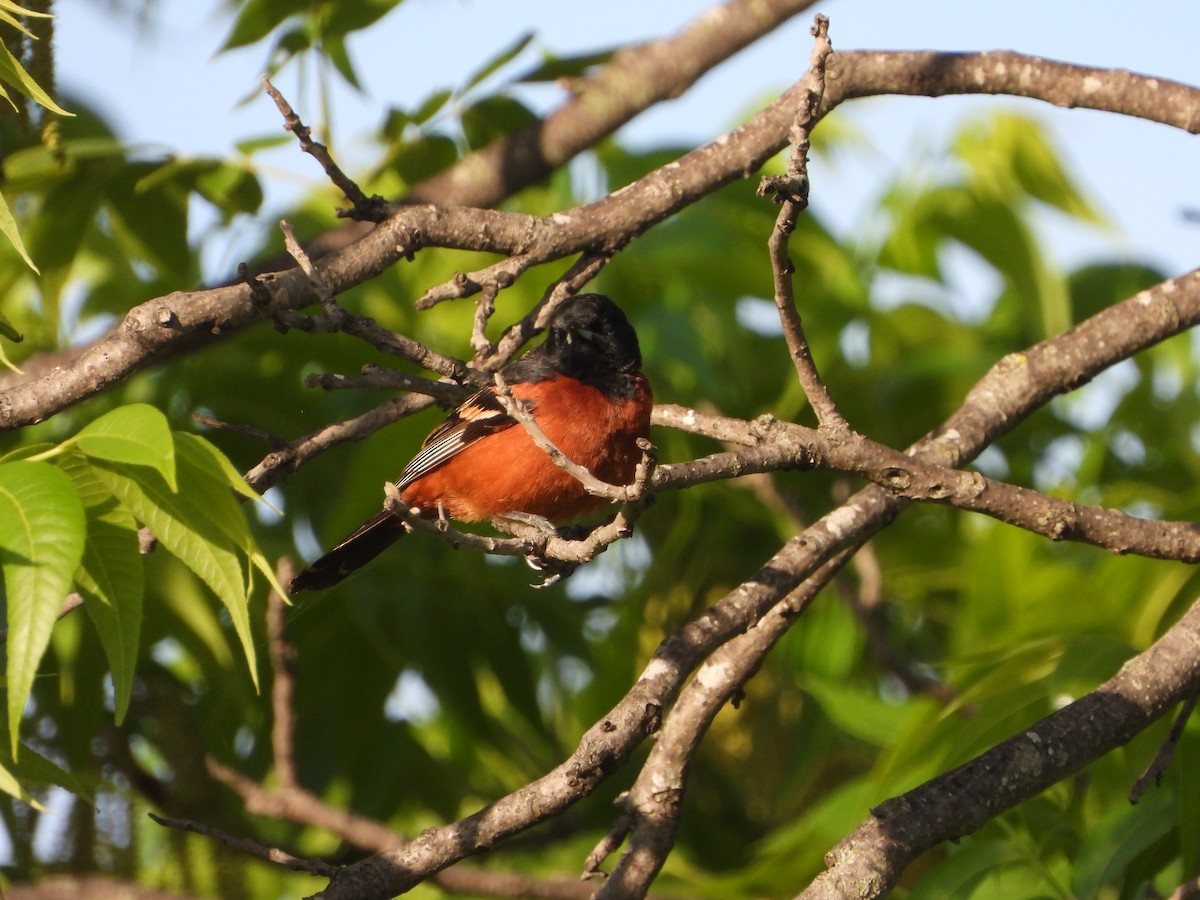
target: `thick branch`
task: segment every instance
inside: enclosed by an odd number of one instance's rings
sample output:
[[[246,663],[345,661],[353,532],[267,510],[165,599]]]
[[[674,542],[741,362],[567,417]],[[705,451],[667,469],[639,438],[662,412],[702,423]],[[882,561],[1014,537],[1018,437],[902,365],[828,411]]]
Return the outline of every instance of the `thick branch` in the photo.
[[[1043,101],[1060,107],[1102,110],[1156,122],[1200,134],[1200,107],[1197,87],[1161,78],[1153,78],[1124,70],[1075,65],[1010,51],[955,53],[924,51],[857,51],[835,54],[830,62],[826,102],[829,109],[848,99],[889,94],[931,97],[972,94],[1009,95]]]
[[[335,295],[368,280],[421,247],[433,246],[482,250],[508,255],[529,254],[543,262],[590,250],[615,251],[647,228],[723,185],[750,174],[785,145],[802,86],[797,86],[734,132],[681,158],[601,201],[543,219],[488,210],[462,210],[423,206],[401,207],[363,239],[318,263],[319,270]],[[1195,132],[1200,128],[1200,89],[1122,71],[1092,69],[1008,53],[953,54],[860,52],[831,55],[823,112],[850,98],[885,93],[1007,93],[1044,99],[1057,105],[1087,107],[1138,116]],[[121,381],[144,368],[262,320],[267,313],[252,301],[249,286],[237,285],[201,291],[172,293],[132,308],[118,328],[55,369],[0,392],[0,432],[38,422]],[[273,276],[273,294],[283,308],[300,308],[318,299],[301,273],[291,271]],[[988,70],[995,81],[981,77]]]
[[[734,0],[706,11],[676,36],[618,52],[611,61],[593,76],[572,87],[574,96],[556,111],[513,136],[495,142],[463,162],[417,186],[405,200],[409,202],[435,202],[446,205],[488,206],[543,178],[614,131],[653,104],[680,96],[703,74],[797,14],[813,6],[816,0]]]
[[[1079,387],[1112,364],[1200,323],[1200,269],[1147,289],[1092,316],[1069,331],[1002,359],[970,391],[964,404],[947,423],[917,444],[918,452],[901,453],[852,432],[833,441],[818,431],[765,418],[752,423],[666,406],[655,408],[655,422],[742,445],[746,449],[729,451],[697,461],[660,466],[650,486],[654,492],[740,474],[791,468],[828,468],[861,475],[903,499],[937,502],[984,514],[1051,539],[1084,542],[1112,552],[1191,562],[1200,561],[1200,527],[1194,523],[1142,519],[1114,509],[1078,504],[957,468],[975,457],[968,447],[983,448],[1000,437],[1032,410],[1058,394]],[[969,439],[967,443],[939,441],[946,434]],[[1004,410],[1020,410],[1015,417]],[[926,451],[941,446],[933,456]]]

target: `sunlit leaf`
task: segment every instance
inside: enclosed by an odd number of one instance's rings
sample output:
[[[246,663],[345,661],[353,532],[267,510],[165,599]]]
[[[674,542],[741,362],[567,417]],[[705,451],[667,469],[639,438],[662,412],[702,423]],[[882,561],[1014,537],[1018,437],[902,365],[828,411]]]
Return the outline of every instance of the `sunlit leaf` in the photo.
[[[9,359],[4,349],[3,343],[0,343],[0,364],[6,368],[19,374],[23,371]]]
[[[254,174],[239,166],[227,164],[220,164],[197,176],[195,184],[196,190],[228,218],[231,213],[254,214],[261,208],[264,198],[263,190],[258,178]]]
[[[3,572],[8,611],[7,678],[10,742],[15,756],[21,715],[57,615],[71,588],[73,575],[83,555],[86,526],[83,507],[73,482],[57,468],[45,462],[20,461],[0,465],[0,568]]]
[[[40,811],[45,808],[30,792],[30,788],[60,787],[86,800],[90,793],[76,777],[23,742],[16,759],[6,748],[0,751],[0,790]],[[0,730],[8,730],[7,715],[0,715]]]
[[[888,703],[880,697],[876,691],[839,685],[810,675],[803,679],[803,688],[816,699],[827,716],[846,733],[880,747],[887,747],[892,744],[905,721],[912,718],[916,711],[913,704],[902,704]]]
[[[201,436],[178,432],[174,436],[178,453],[186,454],[191,464],[203,475],[205,484],[220,492],[229,491],[271,510],[270,504],[249,485],[224,454]],[[248,529],[242,507],[230,505],[217,522],[234,542],[238,542],[250,559],[277,592],[286,597],[286,592],[276,579],[274,570],[258,549]]]
[[[1026,116],[1001,114],[970,122],[961,129],[955,141],[955,152],[971,164],[973,177],[1001,195],[1016,199],[1023,193],[1078,219],[1094,224],[1102,224],[1104,220],[1067,174],[1043,127]]]
[[[196,464],[196,450],[176,435],[176,457],[178,492],[172,491],[157,470],[143,466],[103,463],[96,466],[97,476],[156,537],[163,548],[179,559],[211,588],[229,612],[255,683],[258,679],[254,647],[250,632],[247,607],[248,574],[246,568],[245,549],[249,542],[243,511],[225,484],[217,483]]]
[[[147,404],[130,404],[110,411],[83,428],[72,441],[89,457],[151,468],[159,472],[171,489],[175,490],[175,455],[173,438],[165,416],[156,408]]]
[[[15,219],[4,197],[0,193],[0,231],[18,252],[27,265],[36,273],[38,269],[30,257],[21,238]],[[19,340],[20,336],[6,321],[0,322],[0,334],[3,334],[11,340]]]
[[[84,505],[88,526],[84,555],[75,579],[85,607],[100,636],[108,660],[113,683],[115,720],[120,725],[127,710],[133,687],[143,613],[144,583],[144,558],[141,553],[137,522],[128,510],[120,506],[83,454],[67,454],[59,465],[74,482]]]
[[[59,106],[36,82],[20,64],[4,44],[0,42],[0,79],[11,85],[37,103],[54,113],[63,116],[72,116],[73,114]]]
[[[13,16],[44,18],[53,18],[52,14],[47,12],[30,9],[19,4],[11,0],[0,0],[0,10]]]

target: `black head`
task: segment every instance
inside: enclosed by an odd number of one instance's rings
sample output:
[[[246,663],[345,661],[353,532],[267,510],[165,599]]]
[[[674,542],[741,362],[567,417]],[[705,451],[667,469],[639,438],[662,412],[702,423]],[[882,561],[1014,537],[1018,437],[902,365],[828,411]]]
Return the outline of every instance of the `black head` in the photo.
[[[543,347],[545,353],[555,361],[554,368],[559,372],[586,382],[593,382],[615,372],[629,374],[639,372],[642,362],[637,335],[620,308],[608,297],[596,294],[584,294],[576,297],[561,308],[549,324],[547,337]]]

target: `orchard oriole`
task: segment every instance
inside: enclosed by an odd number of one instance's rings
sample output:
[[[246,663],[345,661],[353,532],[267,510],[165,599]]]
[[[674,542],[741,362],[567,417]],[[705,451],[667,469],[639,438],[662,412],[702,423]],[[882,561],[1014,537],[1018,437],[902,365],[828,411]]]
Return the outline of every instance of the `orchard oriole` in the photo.
[[[630,483],[642,454],[636,442],[648,435],[653,392],[641,370],[641,355],[636,333],[619,307],[606,296],[591,294],[577,296],[553,316],[544,343],[500,371],[516,399],[523,402],[547,437],[572,460],[606,483]],[[588,494],[580,482],[558,466],[533,441],[524,426],[507,412],[492,385],[468,397],[432,432],[396,482],[402,501],[425,517],[448,516],[468,523],[523,512],[559,523],[602,509],[607,500]],[[385,510],[371,518],[291,581],[291,592],[326,588],[339,582],[406,534],[402,520]]]

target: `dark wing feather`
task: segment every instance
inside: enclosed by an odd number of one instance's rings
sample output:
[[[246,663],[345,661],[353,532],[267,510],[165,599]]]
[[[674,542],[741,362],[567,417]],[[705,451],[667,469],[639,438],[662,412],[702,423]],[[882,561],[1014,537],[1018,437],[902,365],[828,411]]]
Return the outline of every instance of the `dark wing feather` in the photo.
[[[506,412],[493,387],[487,387],[480,390],[466,400],[441,424],[427,436],[419,453],[409,462],[396,484],[400,490],[439,467],[476,441],[488,435],[511,427],[518,422]]]

